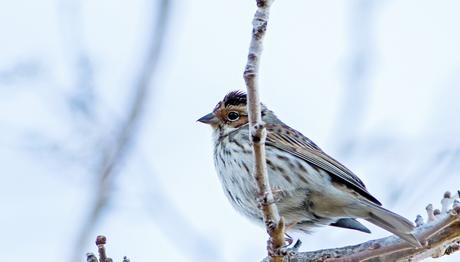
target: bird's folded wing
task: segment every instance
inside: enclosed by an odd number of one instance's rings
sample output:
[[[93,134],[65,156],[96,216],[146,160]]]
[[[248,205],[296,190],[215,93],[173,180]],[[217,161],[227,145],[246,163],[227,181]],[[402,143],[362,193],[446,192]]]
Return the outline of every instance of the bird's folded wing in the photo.
[[[291,154],[311,164],[328,172],[332,177],[332,179],[343,183],[375,204],[381,205],[381,203],[367,191],[363,182],[352,172],[343,165],[325,153],[315,144],[311,140],[304,136],[299,132],[285,125],[271,124],[267,124],[267,137],[266,144],[269,146],[275,147]]]

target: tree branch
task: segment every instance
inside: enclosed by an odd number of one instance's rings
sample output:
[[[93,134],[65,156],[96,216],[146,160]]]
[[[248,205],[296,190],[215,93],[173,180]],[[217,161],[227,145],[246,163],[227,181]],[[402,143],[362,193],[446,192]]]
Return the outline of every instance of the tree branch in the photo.
[[[282,261],[294,261],[301,262],[305,261],[346,262],[365,261],[372,262],[395,261],[407,260],[414,261],[419,261],[429,257],[435,258],[450,254],[458,250],[460,246],[460,203],[455,201],[453,209],[447,211],[446,206],[451,204],[458,194],[453,197],[446,193],[442,201],[442,210],[446,210],[446,213],[433,209],[431,204],[427,206],[427,219],[428,223],[423,224],[423,220],[419,214],[416,220],[417,227],[414,232],[415,236],[424,243],[424,247],[416,249],[412,247],[406,242],[394,236],[387,237],[368,241],[357,245],[307,252],[303,252],[291,255],[291,256]],[[267,257],[264,261],[268,261]]]
[[[113,262],[112,258],[108,257],[107,256],[105,247],[106,241],[106,237],[102,235],[100,235],[96,237],[96,241],[95,242],[98,249],[99,260],[93,253],[87,253],[86,256],[86,261],[89,262]],[[123,262],[130,262],[130,261],[126,256],[123,258]]]
[[[281,261],[283,254],[280,252],[285,243],[284,236],[284,221],[279,215],[268,180],[265,153],[265,147],[266,131],[261,116],[261,110],[260,101],[258,93],[258,78],[260,59],[263,48],[263,39],[265,35],[269,17],[269,9],[274,0],[257,0],[257,4],[258,8],[253,19],[253,26],[252,35],[247,62],[244,73],[244,78],[247,88],[249,124],[253,148],[254,164],[253,171],[258,189],[258,194],[260,198],[260,206],[267,229],[267,231],[270,236],[268,250],[272,261]]]
[[[333,135],[337,150],[340,156],[347,157],[352,153],[356,146],[357,142],[357,136],[366,116],[366,109],[370,100],[368,97],[372,90],[372,86],[369,80],[369,72],[372,68],[372,64],[374,56],[372,33],[373,24],[376,19],[375,11],[381,2],[373,0],[354,0],[349,2],[351,5],[351,11],[348,32],[349,30],[350,39],[347,62],[347,68],[344,80],[344,86],[343,93],[339,102],[339,108],[337,116]]]
[[[142,116],[143,109],[146,104],[149,92],[152,88],[150,82],[155,73],[163,46],[163,42],[169,20],[170,8],[170,0],[160,0],[155,8],[156,14],[153,20],[155,29],[152,34],[147,50],[146,59],[138,79],[133,88],[134,99],[127,111],[126,120],[120,126],[113,143],[107,146],[102,152],[101,163],[97,172],[99,179],[97,186],[95,190],[96,198],[89,209],[89,214],[85,221],[79,236],[75,253],[73,258],[75,262],[79,260],[83,248],[96,223],[99,219],[110,198],[112,185],[114,182],[117,172],[125,159],[134,140],[139,123]]]

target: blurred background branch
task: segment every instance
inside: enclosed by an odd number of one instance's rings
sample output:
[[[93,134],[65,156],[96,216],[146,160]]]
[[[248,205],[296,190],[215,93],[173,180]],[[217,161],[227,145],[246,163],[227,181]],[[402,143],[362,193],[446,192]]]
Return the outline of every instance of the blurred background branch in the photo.
[[[25,60],[19,61],[7,68],[0,68],[0,85],[4,86],[13,84],[14,82],[21,81],[31,81],[38,77],[41,72],[42,66],[38,60],[32,58]]]
[[[376,10],[380,2],[373,0],[351,0],[349,5],[350,11],[348,27],[349,32],[348,37],[348,52],[346,65],[346,69],[344,75],[344,86],[335,124],[333,136],[333,140],[337,149],[337,153],[344,157],[350,156],[357,142],[358,133],[364,122],[367,110],[366,111],[372,89],[370,78],[370,71],[372,70],[374,51],[373,29]]]
[[[72,85],[75,85],[71,89],[73,92],[69,97],[68,101],[72,112],[83,116],[75,119],[77,122],[82,120],[92,122],[94,123],[96,115],[95,107],[100,101],[96,98],[94,73],[95,69],[87,48],[85,45],[84,26],[84,21],[82,13],[82,0],[61,0],[60,5],[61,33],[63,36],[64,45],[67,50],[69,59],[74,72]]]
[[[114,182],[123,165],[127,159],[129,152],[135,141],[136,133],[141,121],[144,108],[148,98],[151,98],[151,92],[153,88],[152,81],[155,75],[164,43],[166,31],[168,27],[171,4],[169,0],[159,0],[157,6],[153,5],[152,26],[152,34],[149,38],[150,43],[147,46],[146,59],[138,77],[137,82],[133,85],[132,92],[133,99],[126,111],[126,115],[125,120],[121,123],[115,135],[115,139],[105,146],[101,154],[101,162],[96,174],[100,177],[93,192],[94,196],[90,203],[88,210],[88,216],[83,223],[83,226],[78,237],[77,244],[73,258],[75,262],[79,261],[84,248],[95,227],[100,220],[104,210],[110,200]]]

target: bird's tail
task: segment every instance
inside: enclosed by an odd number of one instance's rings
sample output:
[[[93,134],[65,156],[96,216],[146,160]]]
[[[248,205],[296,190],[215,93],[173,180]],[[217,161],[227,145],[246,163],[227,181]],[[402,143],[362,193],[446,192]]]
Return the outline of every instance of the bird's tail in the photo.
[[[412,233],[414,226],[412,222],[401,216],[388,210],[376,205],[372,203],[365,203],[368,208],[369,214],[366,220],[390,232],[403,239],[415,247],[422,247],[422,246],[416,237]]]

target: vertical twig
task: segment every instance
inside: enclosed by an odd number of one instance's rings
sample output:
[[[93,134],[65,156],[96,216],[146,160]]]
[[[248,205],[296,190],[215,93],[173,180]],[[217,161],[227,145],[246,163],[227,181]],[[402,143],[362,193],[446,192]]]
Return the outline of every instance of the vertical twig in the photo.
[[[96,238],[95,244],[96,244],[98,250],[99,260],[94,253],[87,253],[86,256],[86,261],[89,262],[113,262],[113,259],[107,256],[107,254],[105,246],[107,242],[107,238],[106,237],[102,235],[98,235]],[[125,256],[124,255],[123,262],[130,262],[130,260]]]
[[[107,260],[106,249],[105,251],[106,238],[107,237],[103,236],[99,235],[101,236],[97,236],[96,240],[96,244],[98,248],[99,260],[100,262],[104,262]]]
[[[259,192],[258,193],[261,200],[261,207],[263,214],[263,219],[267,226],[267,231],[271,237],[269,241],[271,251],[278,251],[284,246],[284,221],[279,215],[268,180],[265,153],[265,147],[266,131],[261,116],[261,110],[260,101],[258,93],[258,78],[260,59],[263,48],[263,40],[267,27],[269,16],[269,9],[274,0],[257,0],[257,10],[253,19],[253,28],[247,63],[244,73],[244,77],[247,88],[249,124],[251,136],[251,140],[253,147],[254,165],[253,169],[254,175]],[[268,252],[273,261],[281,261],[282,257],[280,253],[276,253]]]

